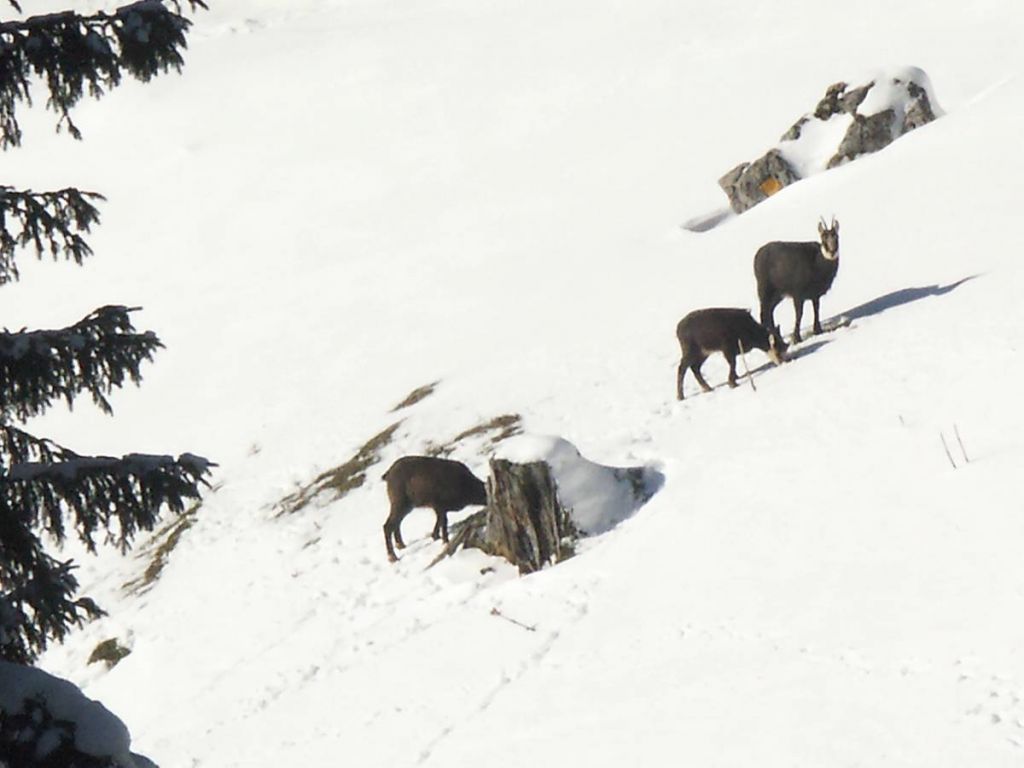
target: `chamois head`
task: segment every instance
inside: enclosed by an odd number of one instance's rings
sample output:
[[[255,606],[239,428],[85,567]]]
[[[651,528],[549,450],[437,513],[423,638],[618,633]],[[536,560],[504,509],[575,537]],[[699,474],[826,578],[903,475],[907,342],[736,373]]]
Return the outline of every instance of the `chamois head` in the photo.
[[[788,346],[779,333],[777,329],[768,330],[769,346],[767,353],[770,360],[776,365],[780,365],[788,360],[786,352]]]
[[[833,216],[831,225],[826,224],[824,218],[821,218],[818,227],[819,234],[821,239],[820,246],[821,254],[824,259],[831,261],[837,260],[839,256],[839,223]]]

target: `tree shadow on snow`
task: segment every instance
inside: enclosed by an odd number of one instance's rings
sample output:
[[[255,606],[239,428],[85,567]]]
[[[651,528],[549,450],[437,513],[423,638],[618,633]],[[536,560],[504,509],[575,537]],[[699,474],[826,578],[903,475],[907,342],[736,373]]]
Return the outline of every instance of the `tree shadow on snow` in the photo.
[[[942,286],[936,284],[928,286],[906,288],[891,292],[871,300],[839,314],[836,318],[847,317],[852,321],[882,313],[887,310],[926,298],[945,295],[965,283],[978,277],[980,275],[971,275],[955,282]]]

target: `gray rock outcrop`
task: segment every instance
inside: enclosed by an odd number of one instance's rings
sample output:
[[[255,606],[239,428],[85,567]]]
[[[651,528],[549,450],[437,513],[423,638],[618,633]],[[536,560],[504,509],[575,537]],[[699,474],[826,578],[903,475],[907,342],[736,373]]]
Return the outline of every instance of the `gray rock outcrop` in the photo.
[[[933,120],[941,113],[936,104],[927,75],[918,68],[905,68],[879,74],[864,84],[853,88],[844,81],[831,85],[812,112],[801,117],[782,136],[779,143],[756,160],[739,164],[721,177],[718,183],[728,197],[732,209],[740,214],[801,178],[842,164],[859,156],[880,150],[900,136]],[[830,153],[821,151],[821,137],[833,137],[840,134],[842,138]],[[829,157],[823,164],[817,157]]]

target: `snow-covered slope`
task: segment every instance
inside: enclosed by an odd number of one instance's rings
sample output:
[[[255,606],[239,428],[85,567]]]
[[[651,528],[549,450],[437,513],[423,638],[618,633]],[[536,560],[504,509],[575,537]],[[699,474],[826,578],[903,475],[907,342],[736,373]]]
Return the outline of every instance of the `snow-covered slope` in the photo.
[[[125,720],[137,750],[168,766],[586,764],[1014,766],[1024,754],[1024,577],[1019,560],[1024,524],[1014,482],[1024,454],[1024,420],[1018,401],[1024,322],[1016,205],[1024,103],[1018,35],[1024,11],[1004,0],[938,8],[922,0],[849,6],[794,0],[759,6],[660,1],[512,3],[223,0],[198,17],[184,75],[125,87],[76,113],[85,143],[52,136],[50,115],[26,119],[26,147],[5,157],[5,183],[36,188],[77,184],[109,196],[87,267],[24,264],[22,283],[3,288],[6,325],[67,325],[102,303],[134,303],[167,345],[140,389],[117,395],[113,421],[84,408],[43,418],[34,428],[84,452],[200,452],[220,463],[215,487],[148,590],[125,592],[154,555],[82,559],[84,588],[110,612],[43,659]],[[401,562],[387,563],[380,529],[388,507],[380,475],[391,460],[517,413],[527,433],[562,436],[602,466],[656,466],[666,483],[645,506],[562,565],[528,577],[471,551],[424,570],[436,553],[430,512],[410,514]],[[819,215],[842,221],[841,270],[822,312],[853,317],[850,328],[802,344],[794,362],[776,369],[752,352],[757,385],[674,401],[677,319],[698,306],[755,306],[752,254],[767,239],[812,239]],[[714,180],[770,142],[832,82],[887,65],[919,65],[928,75],[946,114],[875,155],[799,183],[704,235],[682,231],[679,223],[726,203]],[[361,486],[336,501],[328,492],[288,515],[279,503],[395,424]],[[484,475],[498,427],[462,438],[451,453]],[[85,662],[97,642],[116,635],[133,652],[110,672]],[[410,390],[435,382],[432,395],[392,413]],[[725,363],[712,358],[703,370],[713,384],[725,382]]]

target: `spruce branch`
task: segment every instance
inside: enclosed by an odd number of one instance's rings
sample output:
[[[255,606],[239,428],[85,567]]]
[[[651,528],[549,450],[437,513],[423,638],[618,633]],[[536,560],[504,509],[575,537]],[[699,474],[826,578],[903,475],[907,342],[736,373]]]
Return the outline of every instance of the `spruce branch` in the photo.
[[[51,639],[61,641],[74,627],[82,625],[86,620],[103,615],[103,611],[89,598],[74,598],[79,584],[73,573],[76,566],[69,560],[59,561],[46,553],[38,537],[31,536],[32,542],[23,542],[20,548],[0,547],[0,617],[0,659],[22,663],[31,663],[40,651],[45,649]]]
[[[34,16],[25,19],[0,23],[0,150],[20,145],[22,135],[15,113],[19,102],[31,104],[31,79],[34,74],[44,81],[48,92],[47,106],[58,114],[57,130],[67,129],[74,138],[81,138],[81,132],[71,119],[70,111],[86,94],[97,99],[121,83],[123,71],[143,82],[170,70],[180,71],[183,65],[182,51],[187,48],[186,34],[192,23],[182,15],[183,2],[193,10],[207,7],[202,0],[172,0],[170,9],[162,0],[137,0],[113,11],[84,15],[71,11]]]
[[[96,550],[96,533],[103,532],[103,543],[115,545],[126,552],[139,530],[151,530],[157,523],[161,509],[166,507],[175,513],[184,512],[186,501],[200,498],[200,485],[207,485],[205,478],[213,465],[204,458],[187,453],[177,457],[142,454],[130,454],[120,457],[73,456],[57,462],[35,462],[14,464],[0,482],[0,504],[15,512],[33,527],[40,527],[61,543],[66,537],[65,517],[70,517],[70,521],[80,541],[91,551]]]
[[[153,332],[137,332],[130,320],[131,307],[106,305],[66,329],[0,332],[0,658],[30,664],[51,640],[61,640],[74,626],[103,613],[90,598],[78,596],[73,562],[57,560],[45,551],[44,539],[65,540],[72,532],[92,552],[101,541],[127,549],[140,531],[153,529],[163,508],[180,514],[190,500],[198,499],[213,464],[195,455],[168,456],[132,454],[119,457],[83,456],[52,441],[36,437],[14,426],[63,399],[69,406],[84,392],[104,411],[112,411],[106,396],[127,382],[141,383],[140,366],[163,345]],[[45,88],[47,107],[57,114],[57,130],[82,138],[70,112],[85,97],[99,99],[127,76],[145,82],[160,74],[181,69],[190,22],[182,13],[208,7],[203,0],[137,0],[108,13],[81,14],[71,11],[0,22],[0,151],[19,145],[23,137],[16,113],[19,106],[31,105],[34,89]],[[0,185],[0,285],[18,279],[15,257],[18,249],[34,249],[37,257],[81,262],[92,253],[84,237],[98,221],[100,195],[71,188],[46,193]],[[19,0],[6,0],[20,14]]]
[[[60,641],[73,627],[103,612],[89,597],[75,598],[78,588],[71,561],[58,561],[46,553],[37,531],[43,531],[59,542],[65,540],[69,524],[89,551],[96,551],[97,535],[126,551],[139,531],[153,530],[163,507],[180,514],[187,501],[197,499],[213,464],[189,453],[174,457],[130,453],[120,458],[79,456],[61,447],[61,460],[19,463],[0,473],[0,659],[29,663],[53,639]]]
[[[14,419],[21,421],[41,413],[61,398],[71,407],[76,397],[83,392],[90,393],[95,404],[107,413],[113,412],[106,396],[129,381],[138,385],[141,380],[140,366],[143,361],[152,359],[154,352],[163,345],[153,332],[135,332],[129,316],[136,308],[111,305],[96,310],[79,322],[64,329],[0,333],[0,415],[3,421]]]
[[[5,613],[12,618],[7,630],[0,628],[0,659],[28,664],[35,659],[38,651],[45,650],[51,639],[60,642],[74,627],[82,625],[86,620],[103,615],[102,611],[88,598],[73,599],[79,585],[72,573],[75,567],[71,561],[57,561],[44,554],[40,563],[24,581],[18,582],[10,591],[0,595],[0,615]]]
[[[9,471],[12,465],[35,462],[45,462],[50,463],[75,458],[77,454],[46,438],[37,438],[29,433],[12,426],[0,424],[0,475],[4,474]]]
[[[61,256],[80,265],[93,252],[80,233],[89,231],[99,220],[99,212],[92,201],[105,200],[102,195],[73,188],[44,192],[35,192],[0,185],[0,284],[17,280],[19,276],[15,260],[18,247],[33,247],[39,259],[47,252],[57,261]]]

